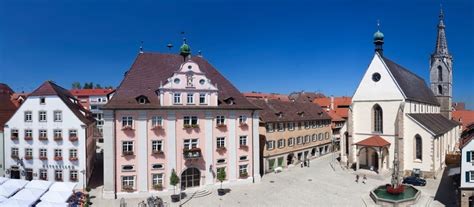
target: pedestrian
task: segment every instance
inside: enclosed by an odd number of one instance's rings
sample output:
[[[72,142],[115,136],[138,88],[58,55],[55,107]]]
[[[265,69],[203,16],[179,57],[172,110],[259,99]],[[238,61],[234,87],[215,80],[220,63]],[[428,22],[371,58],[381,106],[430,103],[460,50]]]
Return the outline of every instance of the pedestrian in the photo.
[[[367,178],[365,174],[363,176],[363,183],[366,184],[366,182]]]
[[[359,175],[357,173],[356,178],[355,182],[356,181],[357,184],[359,180]]]
[[[310,161],[308,159],[308,167],[310,167]]]
[[[303,164],[304,165],[302,161],[301,163],[301,168],[303,168]]]

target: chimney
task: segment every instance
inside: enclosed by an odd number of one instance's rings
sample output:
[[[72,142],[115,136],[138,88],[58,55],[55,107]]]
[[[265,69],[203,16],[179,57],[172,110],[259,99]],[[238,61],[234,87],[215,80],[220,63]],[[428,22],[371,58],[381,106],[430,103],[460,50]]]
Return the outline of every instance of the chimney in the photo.
[[[334,98],[331,94],[330,101],[330,109],[333,110],[334,110]]]

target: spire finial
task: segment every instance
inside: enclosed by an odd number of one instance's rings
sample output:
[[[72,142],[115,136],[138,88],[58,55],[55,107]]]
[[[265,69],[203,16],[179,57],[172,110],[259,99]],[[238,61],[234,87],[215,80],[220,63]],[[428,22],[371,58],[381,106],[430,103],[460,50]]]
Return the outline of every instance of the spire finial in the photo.
[[[377,30],[374,34],[373,36],[374,40],[375,47],[375,51],[381,55],[383,55],[383,47],[382,47],[384,43],[384,35],[380,30],[380,20],[377,20]]]
[[[141,41],[140,48],[139,49],[139,53],[143,53],[143,45],[144,41]]]
[[[442,3],[440,3],[440,11],[439,18],[440,20],[444,20],[444,14],[443,10]]]
[[[190,46],[187,44],[187,40],[184,36],[184,32],[181,32],[181,35],[183,35],[183,43],[181,47],[180,48],[180,55],[183,56],[184,60],[185,62],[187,58],[190,58],[191,50]]]
[[[377,30],[380,31],[380,19],[377,19]]]

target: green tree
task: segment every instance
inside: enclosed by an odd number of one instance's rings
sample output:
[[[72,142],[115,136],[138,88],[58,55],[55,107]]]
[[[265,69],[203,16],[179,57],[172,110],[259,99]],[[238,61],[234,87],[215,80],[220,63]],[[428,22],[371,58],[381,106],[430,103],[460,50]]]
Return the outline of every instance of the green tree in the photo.
[[[95,89],[102,89],[101,85],[100,84],[96,84],[95,87]]]
[[[72,85],[72,89],[82,89],[81,84],[80,82],[73,82]]]
[[[226,173],[224,168],[219,168],[217,174],[217,178],[221,183],[221,187],[220,187],[222,190],[222,184],[223,182],[226,178]]]
[[[174,194],[177,194],[175,193],[176,187],[176,186],[179,182],[179,178],[176,173],[174,169],[173,168],[171,174],[170,179],[170,183],[173,187],[174,185]]]

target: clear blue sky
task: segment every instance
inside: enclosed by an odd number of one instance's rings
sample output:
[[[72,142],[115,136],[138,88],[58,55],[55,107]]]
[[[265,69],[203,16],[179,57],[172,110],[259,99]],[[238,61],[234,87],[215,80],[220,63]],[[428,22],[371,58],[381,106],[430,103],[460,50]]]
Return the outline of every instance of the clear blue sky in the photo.
[[[153,1],[49,1],[43,0],[27,1],[2,0],[0,6],[0,81],[8,84],[16,91],[30,91],[46,80],[53,80],[68,89],[73,81],[90,81],[104,85],[117,86],[137,54],[141,39],[146,51],[176,53],[181,43],[180,31],[185,31],[193,51],[202,50],[204,57],[220,70],[240,91],[255,91],[288,93],[294,91],[319,91],[329,95],[341,95],[352,96],[373,55],[372,36],[376,29],[376,20],[380,19],[385,38],[384,51],[385,55],[428,80],[429,68],[429,57],[435,46],[439,7],[439,1],[429,0],[327,1],[193,1],[175,1],[168,3]],[[448,47],[454,58],[454,100],[467,102],[474,110],[474,0],[451,0],[443,3],[446,17]],[[176,46],[169,52],[166,46],[170,42]]]

